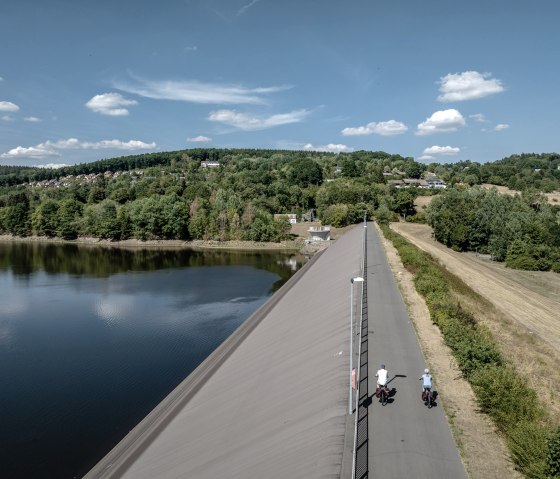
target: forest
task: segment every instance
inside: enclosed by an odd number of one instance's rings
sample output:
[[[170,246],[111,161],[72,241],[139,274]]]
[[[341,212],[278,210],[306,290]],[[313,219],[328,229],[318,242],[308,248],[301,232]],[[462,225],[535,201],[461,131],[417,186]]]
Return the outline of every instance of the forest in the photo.
[[[356,222],[367,212],[371,216],[375,210],[381,208],[381,213],[413,214],[414,192],[393,190],[386,183],[382,172],[397,169],[417,179],[426,167],[411,159],[379,152],[362,152],[342,157],[332,154],[266,150],[196,150],[123,157],[53,170],[34,168],[0,167],[0,233],[22,236],[35,235],[68,239],[85,236],[119,240],[131,238],[146,239],[196,239],[278,241],[288,238],[290,226],[286,219],[275,220],[273,215],[293,213],[300,215],[312,211],[326,224],[342,226]],[[203,168],[202,161],[219,161],[220,166]]]
[[[425,165],[411,158],[379,151],[361,151],[341,154],[287,150],[205,149],[201,148],[121,157],[55,169],[8,166],[0,166],[0,234],[23,236],[32,235],[73,239],[82,236],[114,240],[182,239],[279,241],[289,238],[290,226],[286,218],[273,215],[296,214],[299,221],[303,215],[311,213],[324,224],[340,227],[361,221],[364,213],[382,223],[400,219],[429,223],[434,229],[436,239],[457,250],[487,253],[511,267],[538,270],[559,270],[560,226],[559,206],[548,204],[541,193],[560,189],[560,154],[516,154],[493,163],[463,162]],[[395,187],[390,181],[403,178],[420,179],[427,175],[439,178],[447,183],[446,190]],[[520,195],[510,197],[476,187],[484,183],[513,187],[521,191]],[[417,195],[437,195],[426,212],[415,214],[414,201]],[[218,162],[219,166],[203,167],[206,161]]]

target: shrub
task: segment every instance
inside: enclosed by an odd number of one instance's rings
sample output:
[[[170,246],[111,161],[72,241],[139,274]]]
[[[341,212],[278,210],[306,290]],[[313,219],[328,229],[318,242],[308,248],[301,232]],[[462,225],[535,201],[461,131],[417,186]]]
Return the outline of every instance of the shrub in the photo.
[[[521,421],[534,421],[542,416],[542,411],[538,405],[536,393],[526,385],[526,381],[519,377],[511,367],[505,366],[496,366],[492,365],[475,371],[470,378],[482,410],[493,417],[499,429],[507,433]]]
[[[536,479],[543,479],[550,476],[547,470],[547,432],[545,428],[538,424],[526,421],[521,421],[514,427],[510,431],[507,442],[512,454],[512,458],[518,468],[526,477]]]
[[[551,478],[560,478],[560,427],[559,427],[552,433],[551,433],[547,440],[547,453],[546,464],[547,462],[546,472],[547,476]]]
[[[534,271],[539,270],[539,265],[537,261],[531,256],[524,255],[522,256],[517,256],[513,258],[506,257],[506,266],[512,269],[516,269]]]

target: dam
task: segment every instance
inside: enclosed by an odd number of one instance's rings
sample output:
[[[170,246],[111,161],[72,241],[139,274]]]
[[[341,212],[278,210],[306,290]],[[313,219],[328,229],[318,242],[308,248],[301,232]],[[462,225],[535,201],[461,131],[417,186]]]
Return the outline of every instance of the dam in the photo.
[[[429,411],[420,405],[417,375],[423,368],[424,361],[403,301],[389,267],[375,226],[371,223],[351,230],[315,257],[244,323],[106,456],[84,477],[88,478],[300,478],[366,478],[375,471],[384,477],[467,477],[441,407]],[[395,393],[385,408],[375,400],[375,371],[381,359],[387,363]],[[356,394],[350,390],[350,353],[353,348],[352,360],[360,387]],[[365,282],[351,282],[362,276]],[[364,316],[370,321],[362,328]]]

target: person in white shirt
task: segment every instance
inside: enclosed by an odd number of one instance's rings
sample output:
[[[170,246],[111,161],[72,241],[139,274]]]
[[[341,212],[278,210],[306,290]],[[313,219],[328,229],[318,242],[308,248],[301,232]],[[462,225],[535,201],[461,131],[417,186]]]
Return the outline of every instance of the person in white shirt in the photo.
[[[426,396],[426,392],[427,392],[431,391],[432,385],[432,377],[429,373],[429,369],[425,369],[423,374],[419,379],[423,381],[422,388],[422,397],[424,400]]]
[[[377,382],[376,395],[378,396],[379,395],[379,391],[381,387],[386,387],[388,380],[388,376],[389,376],[388,372],[385,367],[385,364],[381,364],[381,365],[380,369],[376,372]]]

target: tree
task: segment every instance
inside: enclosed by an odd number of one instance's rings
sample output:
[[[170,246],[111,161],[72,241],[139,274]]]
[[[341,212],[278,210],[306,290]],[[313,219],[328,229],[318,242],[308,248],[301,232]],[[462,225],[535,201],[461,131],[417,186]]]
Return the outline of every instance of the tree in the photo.
[[[78,235],[78,222],[80,218],[82,210],[82,204],[73,199],[66,199],[61,202],[57,220],[58,227],[57,231],[57,235],[62,238],[67,240],[76,239]]]
[[[51,199],[47,199],[36,208],[32,215],[32,219],[31,220],[33,229],[36,235],[52,237],[57,236],[58,222],[58,217],[59,203]]]
[[[319,185],[322,181],[322,169],[316,162],[308,158],[303,158],[292,162],[289,177],[290,181],[302,187],[305,187],[311,184]]]

